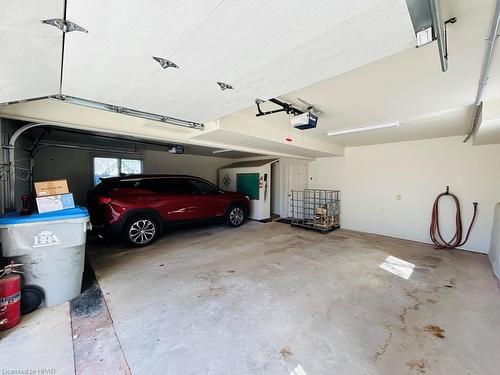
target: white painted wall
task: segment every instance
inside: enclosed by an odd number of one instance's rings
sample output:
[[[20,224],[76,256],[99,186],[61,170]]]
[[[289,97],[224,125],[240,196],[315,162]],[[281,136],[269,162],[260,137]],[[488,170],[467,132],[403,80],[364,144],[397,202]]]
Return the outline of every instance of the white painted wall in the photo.
[[[69,187],[75,198],[76,204],[84,204],[87,191],[92,187],[92,155],[97,154],[91,151],[54,148],[48,148],[39,152],[35,158],[34,181],[64,178],[68,180]],[[143,159],[143,167],[144,173],[162,173],[185,174],[202,177],[217,185],[218,170],[221,166],[231,164],[233,159],[219,158],[185,154],[181,155],[170,154],[166,152],[147,150],[137,156],[125,155],[121,156],[131,158],[138,157]],[[108,156],[121,155],[113,153]],[[98,154],[104,156],[109,154]]]
[[[430,243],[429,228],[432,205],[435,198],[449,184],[451,192],[457,195],[461,203],[464,226],[469,224],[473,209],[472,202],[479,201],[479,213],[469,241],[463,248],[475,251],[487,253],[490,246],[494,207],[499,200],[500,180],[500,145],[473,146],[469,143],[463,145],[461,136],[406,142],[347,148],[344,157],[318,159],[310,164],[311,187],[341,190],[341,224],[344,228],[380,234]],[[454,206],[443,200],[441,207],[441,221],[444,234],[449,235],[454,227]],[[401,194],[401,200],[396,200],[397,194]]]
[[[308,166],[312,159],[304,159],[285,157],[281,157],[277,162],[272,164],[271,171],[273,188],[274,188],[271,199],[272,209],[269,211],[285,218],[288,217],[290,201],[289,190],[289,178],[288,174],[289,170],[289,165],[297,165],[299,164]],[[263,157],[239,159],[242,160],[246,160],[269,159],[269,156],[263,156]],[[309,184],[309,179],[306,180]]]
[[[177,155],[159,151],[151,151],[149,150],[145,152],[144,161],[144,173],[162,173],[187,174],[203,178],[215,184],[218,182],[218,169],[233,162],[233,160],[225,158],[193,155],[187,154]]]
[[[271,185],[272,181],[271,174],[271,164],[266,164],[266,165],[255,167],[233,168],[221,168],[219,171],[219,187],[224,190],[231,191],[237,191],[237,174],[244,173],[259,173],[259,178],[263,178],[265,173],[267,176],[267,195],[265,192],[265,181],[259,189],[259,200],[250,200],[250,209],[249,218],[256,220],[262,220],[270,218],[271,214]],[[231,180],[231,184],[229,186],[225,186],[223,182],[224,178],[227,174]]]
[[[92,188],[92,168],[90,152],[83,150],[64,149],[58,148],[46,148],[37,153],[35,157],[33,172],[33,182],[39,181],[59,179],[67,179],[70,192],[73,192],[75,203],[81,205],[85,204],[85,198],[88,190]]]
[[[495,212],[491,237],[491,245],[489,253],[490,260],[495,274],[500,280],[500,203],[498,203],[495,208]]]

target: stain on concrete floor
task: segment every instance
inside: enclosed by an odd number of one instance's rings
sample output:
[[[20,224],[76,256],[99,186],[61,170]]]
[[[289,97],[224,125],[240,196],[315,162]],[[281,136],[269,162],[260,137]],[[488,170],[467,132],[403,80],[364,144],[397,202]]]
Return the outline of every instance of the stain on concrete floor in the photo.
[[[109,312],[98,284],[94,283],[86,290],[81,295],[70,301],[70,310],[73,345],[75,372],[76,375],[111,374],[120,374],[127,375],[131,373],[117,337]]]
[[[293,354],[289,346],[284,346],[280,351],[280,353],[284,359],[286,359],[292,356]]]
[[[425,374],[427,369],[428,365],[427,361],[425,359],[422,359],[418,360],[412,360],[408,362],[407,361],[407,365],[414,373],[419,374]]]
[[[486,255],[458,251],[439,251],[425,244],[342,230],[324,235],[281,224],[252,222],[236,229],[216,226],[170,233],[153,246],[141,250],[94,245],[91,251],[91,259],[104,294],[117,335],[132,373],[289,374],[299,367],[307,374],[402,374],[407,373],[424,374],[495,374],[500,364],[496,349],[500,344],[500,337],[491,327],[500,326],[500,294]],[[407,281],[378,267],[389,254],[412,263],[419,269]],[[446,338],[439,339],[425,328],[430,325],[446,328]]]
[[[445,330],[438,326],[433,324],[429,324],[431,325],[427,325],[424,327],[424,331],[429,332],[435,336],[442,339],[445,338]]]

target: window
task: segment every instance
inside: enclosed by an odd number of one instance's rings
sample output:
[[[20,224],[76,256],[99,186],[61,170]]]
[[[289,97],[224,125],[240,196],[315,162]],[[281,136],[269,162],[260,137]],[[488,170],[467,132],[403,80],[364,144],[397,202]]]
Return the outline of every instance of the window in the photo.
[[[100,181],[100,177],[107,177],[118,176],[121,174],[135,174],[142,173],[142,160],[138,159],[134,159],[99,157],[93,157],[93,182],[96,186]]]
[[[161,184],[162,192],[167,194],[178,195],[183,195],[187,194],[186,189],[187,191],[187,187],[185,181],[186,180],[174,178],[167,178],[161,180]]]
[[[186,185],[182,179],[172,178],[148,178],[141,181],[140,187],[147,190],[163,194],[174,195],[181,195],[186,194]]]
[[[203,181],[199,180],[190,179],[189,182],[190,187],[193,194],[208,195],[214,195],[218,193],[219,189]]]

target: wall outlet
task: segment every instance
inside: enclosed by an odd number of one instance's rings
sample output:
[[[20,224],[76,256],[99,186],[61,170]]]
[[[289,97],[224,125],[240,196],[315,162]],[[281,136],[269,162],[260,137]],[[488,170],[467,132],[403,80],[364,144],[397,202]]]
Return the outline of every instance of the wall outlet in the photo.
[[[397,194],[396,197],[397,200],[401,200],[401,194]]]

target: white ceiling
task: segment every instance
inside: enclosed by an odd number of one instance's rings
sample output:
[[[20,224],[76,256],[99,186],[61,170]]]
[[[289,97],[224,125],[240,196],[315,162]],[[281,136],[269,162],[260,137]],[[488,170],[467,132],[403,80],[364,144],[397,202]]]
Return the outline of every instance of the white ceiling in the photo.
[[[205,124],[205,130],[198,130],[175,126],[160,122],[129,116],[114,112],[100,110],[56,100],[45,99],[12,104],[0,109],[0,117],[30,122],[48,123],[53,125],[92,132],[118,134],[127,138],[137,137],[141,139],[195,146],[210,147],[214,149],[230,149],[238,153],[235,157],[242,157],[241,152],[252,154],[308,158],[315,157],[339,155],[343,154],[343,148],[331,143],[302,136],[304,132],[297,131],[292,133],[294,141],[290,143],[284,140],[288,133],[288,125],[283,128],[269,127],[267,123],[253,124],[236,115],[216,121],[212,121]]]
[[[61,32],[57,29],[42,24],[40,20],[52,18],[61,18],[63,14],[63,0],[38,1],[28,0],[0,0],[0,102],[14,101],[54,94],[59,92],[62,41]]]
[[[477,145],[492,144],[496,144],[500,143],[500,97],[497,99],[488,101],[483,104],[481,115],[479,119],[479,126],[472,142]]]
[[[333,152],[327,152],[298,145],[294,143],[288,144],[282,138],[279,142],[275,139],[264,139],[259,137],[221,129],[213,131],[191,138],[207,145],[214,145],[218,144],[225,145],[231,145],[236,149],[259,150],[260,154],[269,155],[308,158],[328,157],[334,155]],[[230,146],[223,146],[219,148],[227,148]]]
[[[307,157],[318,157],[339,154],[337,145],[354,146],[465,134],[472,120],[472,107],[495,0],[442,0],[445,18],[456,16],[459,21],[448,28],[450,61],[448,73],[441,73],[436,43],[417,49],[405,0],[318,0],[313,4],[300,0],[247,1],[227,0],[150,0],[139,2],[129,0],[87,1],[67,0],[67,19],[87,29],[90,33],[66,33],[63,88],[64,94],[201,122],[222,117],[223,128],[213,131],[182,135],[203,146],[231,148],[254,153],[270,152]],[[16,100],[58,93],[62,33],[56,28],[41,24],[41,19],[62,17],[62,0],[24,0],[16,1],[0,0],[0,102]],[[146,135],[174,141],[178,136],[175,127],[119,116],[111,122],[103,111],[80,111],[76,118],[70,106],[32,102],[0,110],[14,118],[56,120],[110,130],[121,129],[128,134]],[[255,119],[254,99],[279,96],[299,105],[297,96],[317,105],[324,111],[316,130],[292,132],[294,142],[286,144],[284,139],[289,131],[288,119],[283,113]],[[401,128],[327,138],[325,132],[400,120]],[[500,97],[500,54],[497,50],[485,96],[486,101]],[[151,56],[160,56],[173,60],[181,68],[163,70]],[[223,81],[235,86],[234,90],[221,91],[215,81]],[[313,147],[314,141],[321,141],[329,147]]]
[[[301,0],[254,0],[250,1],[228,0],[149,0],[140,2],[129,0],[67,0],[67,19],[87,29],[88,33],[72,32],[66,34],[63,87],[64,94],[200,122],[215,119],[247,107],[258,97],[267,98],[279,95],[385,57],[414,45],[415,39],[405,0],[318,0],[314,4]],[[61,33],[57,28],[40,24],[40,19],[61,17],[61,0],[23,0],[24,7],[18,7],[18,1],[1,0],[7,7],[2,9],[2,24],[9,24],[18,17],[18,22],[10,27],[11,40],[1,41],[0,49],[16,50],[12,57],[0,59],[0,70],[9,69],[9,87],[22,86],[25,91],[18,93],[15,88],[1,94],[3,101],[41,95],[57,94],[60,45],[56,42]],[[175,62],[181,68],[163,70],[151,56],[165,57]],[[234,90],[221,91],[216,81],[226,82],[234,86]],[[20,49],[19,42],[28,43]],[[40,54],[41,60],[33,59]]]
[[[475,99],[486,42],[495,6],[495,0],[442,0],[443,10],[446,19],[454,16],[458,19],[457,23],[448,25],[449,57],[449,68],[447,72],[441,72],[436,42],[421,48],[411,48],[383,59],[281,96],[289,102],[300,105],[298,97],[315,104],[323,111],[316,129],[305,131],[307,135],[349,146],[354,146],[460,135],[466,134],[472,123],[473,110],[472,105]],[[497,46],[484,99],[488,101],[500,97],[500,46]],[[327,131],[361,127],[400,120],[401,127],[326,138]],[[265,117],[271,127],[286,126],[288,119],[283,113]],[[256,111],[254,106],[239,114],[248,118],[254,118]],[[268,109],[272,109],[272,104],[268,104]]]

